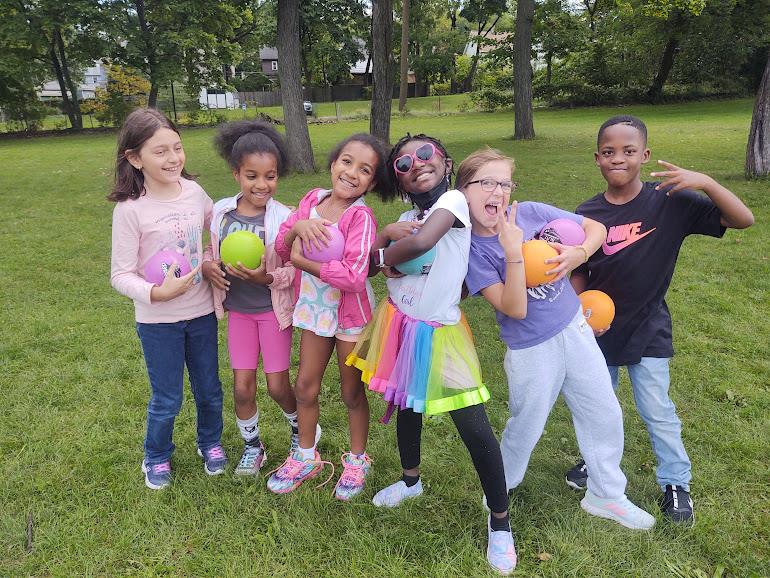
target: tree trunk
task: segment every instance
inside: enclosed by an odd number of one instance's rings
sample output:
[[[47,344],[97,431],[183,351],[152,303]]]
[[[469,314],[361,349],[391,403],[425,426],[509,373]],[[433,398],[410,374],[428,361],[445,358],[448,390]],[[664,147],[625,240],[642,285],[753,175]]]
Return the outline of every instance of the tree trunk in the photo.
[[[145,4],[144,0],[136,0],[134,3],[143,41],[145,46],[145,55],[147,60],[148,74],[151,84],[151,89],[148,98],[148,108],[155,108],[157,103],[157,98],[160,81],[157,77],[158,75],[158,65],[154,41],[146,19],[145,10]]]
[[[49,55],[53,69],[56,75],[62,96],[62,102],[64,111],[70,121],[73,128],[76,126],[76,120],[74,116],[72,104],[68,93],[68,89],[64,80],[60,62],[56,51],[54,39],[52,39],[49,48]]]
[[[532,28],[534,16],[534,0],[517,0],[517,8],[514,37],[514,96],[515,130],[514,139],[518,140],[535,139],[535,134],[533,124],[532,95],[532,71],[530,62],[532,49]]]
[[[552,78],[552,67],[553,53],[549,51],[546,55],[546,86],[550,86]]]
[[[770,53],[768,59],[757,95],[750,128],[747,147],[745,173],[748,178],[763,177],[770,177]]]
[[[403,113],[406,107],[408,84],[408,61],[409,29],[409,20],[410,0],[402,0],[402,29],[400,63],[400,81],[399,104],[399,112]]]
[[[663,88],[668,77],[673,67],[675,54],[678,48],[681,34],[683,30],[684,19],[681,12],[677,10],[673,10],[670,15],[667,24],[668,36],[657,74],[648,91],[648,98],[654,102],[660,100],[663,94]]]
[[[54,28],[54,38],[59,54],[59,61],[61,65],[61,74],[65,84],[69,90],[72,97],[69,103],[69,108],[71,112],[69,116],[73,129],[82,129],[82,116],[78,99],[77,88],[74,83],[70,74],[68,62],[66,56],[64,42],[62,37],[60,28]]]
[[[314,161],[304,109],[300,69],[299,0],[278,0],[277,21],[277,46],[280,64],[279,69],[280,88],[284,117],[286,138],[293,167],[300,172],[311,172],[315,170]]]
[[[373,70],[372,98],[370,120],[370,133],[380,138],[386,143],[390,143],[390,126],[393,86],[393,69],[391,65],[391,51],[393,32],[393,0],[373,0],[372,46]]]

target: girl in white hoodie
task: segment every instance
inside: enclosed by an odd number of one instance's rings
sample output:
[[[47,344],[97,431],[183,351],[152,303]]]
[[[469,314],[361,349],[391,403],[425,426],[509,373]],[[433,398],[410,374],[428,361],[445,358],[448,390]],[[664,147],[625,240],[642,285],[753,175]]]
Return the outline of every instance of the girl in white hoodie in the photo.
[[[290,263],[285,264],[274,250],[275,237],[281,224],[291,213],[290,209],[274,199],[279,178],[287,171],[288,161],[285,143],[277,131],[267,123],[255,121],[240,121],[222,125],[215,139],[215,145],[220,155],[227,161],[240,188],[236,196],[223,199],[215,203],[211,225],[211,249],[201,270],[213,287],[215,312],[220,319],[227,310],[228,349],[234,376],[234,399],[237,426],[244,441],[244,450],[235,471],[235,475],[256,475],[266,458],[265,449],[259,434],[259,414],[256,401],[256,371],[261,353],[268,393],[281,408],[291,428],[291,444],[295,447],[298,438],[296,400],[288,378],[292,340],[293,285],[295,270]],[[262,263],[254,270],[240,264],[223,266],[219,258],[220,244],[228,234],[243,230],[253,232],[261,238],[266,248]]]

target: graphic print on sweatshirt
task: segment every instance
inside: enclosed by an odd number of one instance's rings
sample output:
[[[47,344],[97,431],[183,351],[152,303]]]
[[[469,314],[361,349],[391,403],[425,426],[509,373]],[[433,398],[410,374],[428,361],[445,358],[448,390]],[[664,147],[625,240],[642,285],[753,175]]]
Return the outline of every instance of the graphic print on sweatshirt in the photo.
[[[602,245],[602,250],[604,254],[608,256],[616,254],[631,245],[647,236],[657,229],[654,227],[642,233],[640,232],[642,225],[642,221],[625,224],[616,225],[609,227],[606,239]]]

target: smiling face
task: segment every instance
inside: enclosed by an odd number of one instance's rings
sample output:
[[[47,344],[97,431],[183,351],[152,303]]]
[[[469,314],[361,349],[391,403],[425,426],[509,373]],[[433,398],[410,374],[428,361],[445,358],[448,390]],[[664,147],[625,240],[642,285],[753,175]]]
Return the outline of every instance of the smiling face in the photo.
[[[332,185],[332,196],[341,199],[355,199],[372,190],[376,183],[375,178],[376,169],[380,160],[375,150],[366,143],[354,140],[346,144],[332,163],[330,168]]]
[[[159,191],[168,189],[170,186],[178,184],[185,162],[185,155],[179,134],[168,128],[159,128],[153,135],[142,144],[138,151],[127,151],[126,156],[131,165],[143,172],[146,188],[151,191],[155,190]]]
[[[252,153],[244,155],[241,159],[240,166],[233,173],[243,195],[239,200],[239,208],[248,213],[260,213],[264,211],[267,201],[275,194],[278,180],[278,168],[277,161],[274,155],[267,153]]]
[[[625,124],[617,124],[606,128],[599,139],[598,150],[595,154],[596,163],[608,185],[608,192],[616,191],[637,192],[641,185],[640,173],[642,165],[648,162],[650,155],[644,137],[639,130],[632,126]],[[637,188],[637,191],[625,191],[626,188],[631,189]]]
[[[495,229],[498,220],[510,203],[510,193],[504,193],[499,185],[491,192],[483,191],[481,183],[475,182],[464,187],[464,192],[469,205],[469,209],[473,232],[483,236],[488,236],[496,234]],[[512,171],[510,162],[503,160],[495,160],[482,165],[469,181],[476,181],[486,179],[492,179],[500,182],[511,181]]]
[[[445,176],[451,172],[452,160],[444,157],[438,150],[429,160],[425,161],[413,157],[413,166],[406,174],[396,173],[396,179],[401,190],[415,194],[421,194],[429,191],[437,186]],[[397,156],[410,154],[414,155],[415,151],[422,146],[429,143],[429,141],[414,139],[405,143],[399,151]]]

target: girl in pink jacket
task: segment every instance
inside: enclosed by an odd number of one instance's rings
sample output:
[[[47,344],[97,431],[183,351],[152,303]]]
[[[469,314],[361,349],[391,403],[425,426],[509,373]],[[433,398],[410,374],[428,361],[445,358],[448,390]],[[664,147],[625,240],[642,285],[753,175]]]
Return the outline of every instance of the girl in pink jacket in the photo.
[[[322,461],[316,449],[315,435],[319,412],[318,398],[324,372],[332,353],[336,347],[341,383],[342,398],[347,407],[351,448],[342,458],[343,473],[335,488],[335,497],[341,500],[350,500],[361,492],[371,463],[365,452],[368,435],[369,409],[360,371],[345,365],[345,360],[372,314],[374,299],[368,280],[369,253],[376,234],[376,220],[362,197],[375,188],[381,198],[392,196],[384,165],[388,153],[378,138],[366,134],[356,134],[340,142],[329,155],[332,190],[313,189],[302,199],[298,208],[281,226],[275,244],[277,253],[303,272],[297,276],[295,289],[298,298],[293,317],[293,325],[301,329],[300,362],[295,390],[299,422],[299,445],[268,480],[268,488],[277,494],[290,493],[306,480],[316,476],[327,462]],[[322,247],[331,236],[327,228],[336,227],[345,239],[341,259],[321,263],[309,260],[304,255],[303,246]]]
[[[220,319],[227,309],[228,348],[233,375],[233,393],[237,425],[244,442],[244,450],[235,471],[235,475],[256,475],[266,459],[265,449],[259,434],[259,415],[256,399],[256,375],[260,354],[270,397],[279,405],[291,428],[291,447],[297,447],[298,437],[296,398],[290,384],[289,373],[292,339],[293,288],[295,269],[274,252],[274,242],[280,226],[291,213],[290,209],[274,199],[279,178],[289,167],[284,140],[270,124],[244,120],[223,125],[216,134],[215,145],[220,155],[227,161],[240,188],[236,196],[220,200],[214,205],[210,229],[211,245],[202,268],[213,289],[215,312]],[[219,256],[220,244],[229,234],[245,230],[257,234],[267,247],[262,264],[253,270],[241,264],[222,266]]]

